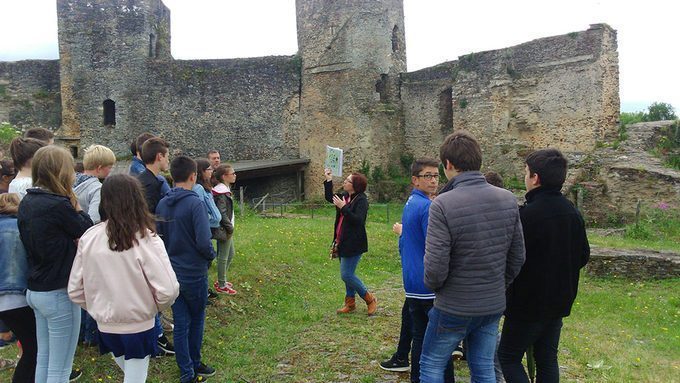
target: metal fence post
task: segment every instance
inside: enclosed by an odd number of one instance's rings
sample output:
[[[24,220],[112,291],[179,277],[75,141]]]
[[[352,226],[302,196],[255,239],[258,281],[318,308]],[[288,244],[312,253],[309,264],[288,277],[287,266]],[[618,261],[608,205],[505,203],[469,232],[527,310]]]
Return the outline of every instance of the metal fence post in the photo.
[[[386,214],[387,224],[391,223],[390,222],[390,211],[389,204],[386,204]]]

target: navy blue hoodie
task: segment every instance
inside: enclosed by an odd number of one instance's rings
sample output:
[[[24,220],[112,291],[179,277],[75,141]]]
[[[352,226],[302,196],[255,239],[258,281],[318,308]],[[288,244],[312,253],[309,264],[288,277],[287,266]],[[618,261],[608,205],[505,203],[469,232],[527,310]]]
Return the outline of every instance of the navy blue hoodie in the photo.
[[[212,245],[207,211],[201,199],[195,192],[181,188],[173,188],[159,203],[156,209],[158,232],[163,240],[173,268],[179,282],[190,282],[207,275],[208,267],[216,255]]]

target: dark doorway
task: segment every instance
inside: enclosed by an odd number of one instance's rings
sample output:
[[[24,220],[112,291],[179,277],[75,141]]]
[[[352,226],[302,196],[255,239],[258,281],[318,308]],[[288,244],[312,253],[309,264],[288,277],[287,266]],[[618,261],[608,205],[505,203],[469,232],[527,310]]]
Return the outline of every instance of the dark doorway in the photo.
[[[108,99],[103,102],[103,112],[104,126],[112,126],[116,125],[116,118],[115,103],[112,99]]]

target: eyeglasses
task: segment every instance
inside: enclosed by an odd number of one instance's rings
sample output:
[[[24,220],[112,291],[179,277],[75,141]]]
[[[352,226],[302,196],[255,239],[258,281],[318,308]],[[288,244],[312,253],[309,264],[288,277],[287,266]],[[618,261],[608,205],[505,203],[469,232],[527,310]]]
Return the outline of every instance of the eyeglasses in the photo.
[[[234,172],[226,174],[227,176],[232,175],[236,175],[236,172]]]
[[[346,179],[342,181],[344,182],[342,183],[352,183],[351,179]]]
[[[420,178],[424,178],[427,180],[438,179],[439,177],[439,175],[437,174],[428,174],[430,173],[422,175],[418,175],[415,177]]]

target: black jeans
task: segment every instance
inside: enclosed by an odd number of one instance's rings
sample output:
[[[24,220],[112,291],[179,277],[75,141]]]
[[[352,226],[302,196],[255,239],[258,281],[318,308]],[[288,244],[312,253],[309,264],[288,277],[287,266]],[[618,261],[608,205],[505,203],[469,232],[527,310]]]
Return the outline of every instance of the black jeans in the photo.
[[[559,382],[559,368],[557,356],[559,340],[562,326],[562,318],[540,321],[530,321],[514,320],[506,316],[504,323],[498,354],[505,379],[507,383],[528,383],[529,379],[522,363],[523,356],[528,348],[533,345],[533,353],[536,366],[536,383],[548,383]]]
[[[410,350],[411,352],[412,334],[412,323],[411,316],[409,312],[408,300],[405,300],[402,308],[401,315],[401,325],[400,336],[398,345],[396,353],[398,359],[408,361]]]
[[[0,312],[0,318],[15,335],[21,343],[23,354],[16,367],[12,380],[13,383],[30,382],[34,382],[36,369],[37,353],[36,324],[34,312],[30,307],[27,306],[16,309]]]
[[[413,340],[411,350],[411,382],[416,383],[420,382],[420,360],[423,342],[429,319],[427,314],[433,306],[434,300],[425,300],[421,299],[407,298],[407,301],[413,325]],[[444,372],[444,382],[455,382],[453,366],[453,358],[451,358]]]

